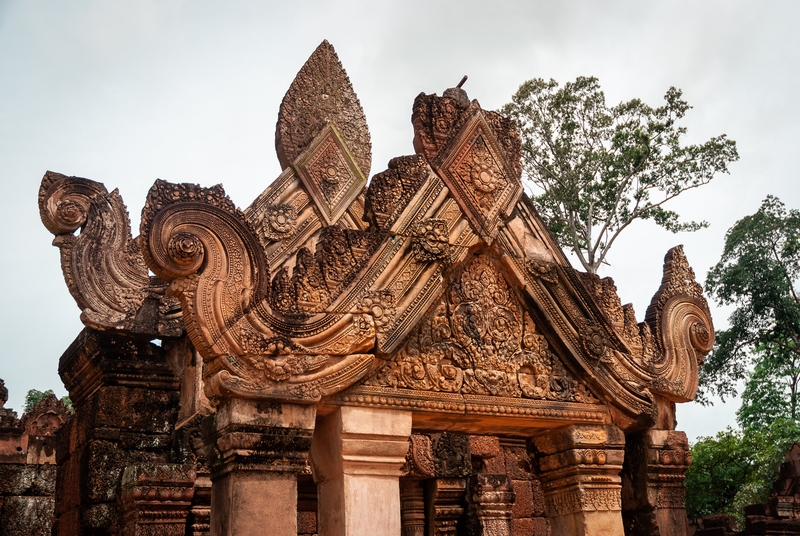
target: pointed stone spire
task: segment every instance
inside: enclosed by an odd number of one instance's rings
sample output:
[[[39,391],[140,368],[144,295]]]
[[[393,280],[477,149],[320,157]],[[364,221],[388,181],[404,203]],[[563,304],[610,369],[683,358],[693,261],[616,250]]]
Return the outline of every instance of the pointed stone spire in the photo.
[[[325,39],[317,48],[302,67],[285,95],[280,107],[276,131],[276,149],[281,166],[285,169],[307,148],[328,123],[333,123],[340,133],[364,176],[368,176],[371,164],[371,141],[364,113],[347,75],[330,43]]]

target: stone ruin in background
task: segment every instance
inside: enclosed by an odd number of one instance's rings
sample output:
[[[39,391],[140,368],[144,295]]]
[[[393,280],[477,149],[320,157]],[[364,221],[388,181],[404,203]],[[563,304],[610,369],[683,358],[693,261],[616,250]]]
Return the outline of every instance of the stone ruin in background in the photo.
[[[8,397],[8,391],[0,378],[0,535],[49,535],[54,519],[54,494],[57,480],[56,453],[56,434],[69,418],[68,408],[52,394],[45,396],[19,419],[15,411],[5,407]]]
[[[513,121],[483,108],[460,88],[447,89],[443,96],[420,94],[413,103],[414,155],[396,157],[368,183],[372,147],[363,110],[332,47],[324,41],[301,69],[280,106],[275,143],[283,171],[244,211],[235,206],[221,188],[156,181],[146,199],[138,238],[132,238],[126,209],[118,192],[94,181],[48,172],[42,181],[39,202],[43,224],[55,235],[65,278],[86,327],[60,359],[59,371],[77,411],[60,432],[54,534],[375,535],[560,535],[687,534],[683,480],[691,459],[685,434],[675,430],[675,403],[694,399],[702,357],[712,348],[714,331],[706,301],[679,246],[666,253],[663,281],[641,323],[630,305],[622,305],[612,280],[574,271],[521,188],[521,138]]]

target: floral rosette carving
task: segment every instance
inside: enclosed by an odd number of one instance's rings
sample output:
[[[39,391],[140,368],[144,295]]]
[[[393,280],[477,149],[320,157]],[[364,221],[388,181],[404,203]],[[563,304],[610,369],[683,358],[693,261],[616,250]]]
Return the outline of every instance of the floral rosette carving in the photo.
[[[294,234],[297,218],[297,210],[292,205],[286,204],[278,204],[267,207],[262,217],[259,231],[262,237],[267,241],[275,241],[285,239],[290,237]]]
[[[457,173],[475,189],[480,204],[487,208],[491,205],[495,191],[503,189],[507,184],[502,170],[489,150],[483,138],[479,136],[475,141],[466,157],[457,167]]]
[[[419,222],[412,231],[413,235],[412,243],[413,253],[416,258],[421,261],[433,261],[444,257],[448,254],[449,248],[449,242],[447,222],[442,219],[434,219],[432,218]]]
[[[394,320],[396,312],[394,306],[394,297],[392,292],[388,290],[381,291],[370,293],[362,298],[355,320],[356,325],[359,331],[366,333],[370,332],[385,333],[389,328]]]
[[[582,327],[580,331],[580,337],[584,348],[589,355],[595,358],[602,358],[606,349],[606,338],[602,329],[598,326],[592,323],[586,322]]]
[[[535,277],[540,279],[549,283],[557,283],[558,279],[558,272],[556,264],[540,259],[534,258],[526,261],[526,267],[529,273]]]

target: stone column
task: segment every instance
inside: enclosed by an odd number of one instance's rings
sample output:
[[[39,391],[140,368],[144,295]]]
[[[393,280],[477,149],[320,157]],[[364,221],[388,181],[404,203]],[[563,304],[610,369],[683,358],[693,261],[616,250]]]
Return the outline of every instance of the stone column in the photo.
[[[511,480],[506,474],[492,474],[480,473],[470,477],[469,488],[469,499],[470,505],[468,527],[468,533],[472,536],[512,536],[512,509],[514,504],[515,496]]]
[[[427,482],[426,497],[428,532],[431,536],[456,536],[458,521],[464,513],[465,507],[467,479],[463,478],[436,478]]]
[[[577,536],[624,536],[621,508],[621,472],[624,456],[624,435],[615,425],[572,425],[536,436],[531,441],[532,454],[542,483],[547,513],[554,534],[567,534]]]
[[[658,536],[688,536],[689,530],[685,507],[685,499],[684,476],[691,463],[691,455],[686,434],[680,431],[651,429],[626,436],[625,461],[623,472],[623,515],[628,533]]]
[[[405,478],[400,481],[401,513],[402,536],[425,536],[425,511],[424,492],[422,481],[418,479]]]
[[[217,408],[217,412],[204,421],[204,433],[212,469],[211,536],[262,536],[266,534],[277,536],[297,536],[297,475],[305,466],[314,426],[316,411],[314,406],[226,398]]]
[[[399,478],[408,448],[408,439],[411,433],[412,420],[411,413],[402,411],[366,408],[342,407],[322,419],[315,431],[311,449],[311,462],[315,480],[318,484],[319,510],[318,528],[320,536],[396,536],[401,534],[401,524]]]

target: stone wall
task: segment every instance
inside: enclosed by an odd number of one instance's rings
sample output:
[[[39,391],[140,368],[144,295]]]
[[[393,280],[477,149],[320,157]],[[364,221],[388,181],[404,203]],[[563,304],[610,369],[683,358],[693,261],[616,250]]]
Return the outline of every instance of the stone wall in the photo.
[[[19,420],[15,412],[3,407],[8,397],[0,379],[0,536],[29,536],[50,535],[54,517],[54,496],[56,479],[55,450],[55,434],[68,418],[67,407],[53,395],[46,396]]]

